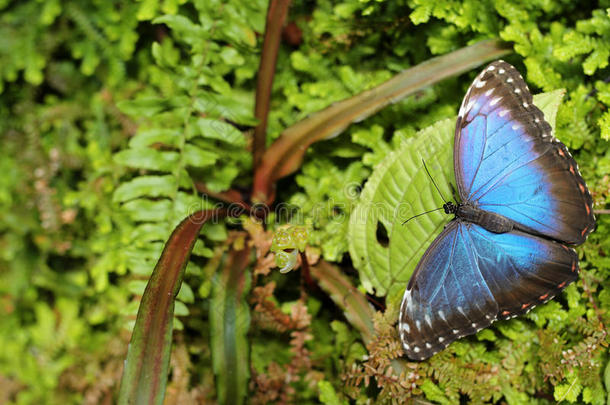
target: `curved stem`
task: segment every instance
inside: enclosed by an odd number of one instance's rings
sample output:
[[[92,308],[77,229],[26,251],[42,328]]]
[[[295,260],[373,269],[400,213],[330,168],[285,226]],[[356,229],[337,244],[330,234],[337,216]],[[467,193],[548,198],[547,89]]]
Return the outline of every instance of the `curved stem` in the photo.
[[[255,175],[253,188],[252,201],[270,204],[274,201],[275,181],[296,171],[300,166],[306,150],[312,143],[336,136],[347,128],[351,123],[363,120],[389,104],[395,103],[420,90],[450,77],[458,75],[491,60],[511,52],[511,48],[496,40],[486,40],[442,56],[434,58],[402,72],[378,86],[350,98],[336,103],[321,111],[314,114],[286,129],[282,134],[264,153],[260,166],[255,166]]]
[[[253,147],[253,167],[258,167],[262,159],[266,146],[266,138],[267,122],[270,105],[272,87],[281,38],[282,29],[287,16],[290,0],[271,0],[268,9],[265,33],[258,73],[255,106],[255,117],[260,121],[254,131]]]

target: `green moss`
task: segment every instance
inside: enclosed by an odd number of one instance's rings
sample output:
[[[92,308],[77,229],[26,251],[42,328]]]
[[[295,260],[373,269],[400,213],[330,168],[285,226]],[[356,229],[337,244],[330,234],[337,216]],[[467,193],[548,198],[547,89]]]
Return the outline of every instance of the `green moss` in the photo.
[[[179,0],[109,1],[0,1],[0,172],[0,401],[17,404],[75,404],[113,400],[141,291],[173,226],[192,210],[214,206],[217,201],[197,192],[202,182],[213,192],[252,187],[250,129],[254,126],[253,107],[267,5],[265,0]],[[321,293],[308,291],[322,304],[304,314],[295,314],[291,329],[273,329],[253,311],[249,340],[252,374],[249,389],[254,401],[273,401],[271,393],[295,402],[345,403],[350,397],[360,402],[419,396],[431,401],[454,403],[465,395],[474,402],[543,403],[558,401],[603,404],[609,387],[603,385],[604,369],[608,373],[608,337],[601,332],[610,322],[610,216],[606,214],[610,197],[610,89],[608,83],[610,24],[608,1],[539,0],[439,1],[410,0],[320,0],[316,2],[293,1],[288,21],[296,26],[303,38],[281,46],[273,89],[268,130],[268,144],[287,127],[334,102],[371,88],[403,69],[485,38],[500,38],[513,43],[515,53],[506,58],[520,70],[535,93],[567,89],[557,115],[556,136],[570,147],[600,211],[597,229],[577,251],[581,258],[581,278],[558,299],[516,320],[505,322],[454,344],[426,364],[410,364],[397,391],[383,391],[392,384],[377,374],[366,384],[364,363],[374,357],[379,367],[389,364],[393,336],[388,332],[386,351],[365,345],[339,309]],[[454,115],[475,72],[447,80],[349,127],[344,135],[311,146],[298,173],[281,181],[275,201],[298,207],[298,215],[277,220],[309,227],[308,250],[338,264],[357,287],[362,283],[348,256],[348,225],[362,186],[377,164],[419,130]],[[213,262],[221,256],[227,239],[235,243],[236,223],[220,223],[204,227],[179,298],[176,342],[189,356],[176,358],[174,377],[191,373],[185,384],[173,379],[174,387],[214,400],[215,393],[208,320]],[[254,275],[251,298],[271,280],[276,284],[267,300],[279,308],[300,298],[301,274],[293,271],[285,275]],[[290,382],[275,391],[277,382]]]

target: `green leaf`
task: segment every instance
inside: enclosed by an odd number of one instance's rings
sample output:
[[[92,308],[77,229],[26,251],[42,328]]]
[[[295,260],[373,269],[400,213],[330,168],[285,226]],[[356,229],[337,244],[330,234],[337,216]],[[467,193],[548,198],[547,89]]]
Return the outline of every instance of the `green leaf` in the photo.
[[[190,144],[185,144],[183,151],[183,157],[186,164],[195,167],[203,167],[210,166],[214,164],[218,158],[218,155],[212,152],[204,150],[194,145]]]
[[[225,122],[213,119],[205,118],[198,118],[196,122],[196,127],[198,130],[197,134],[205,138],[217,139],[237,146],[243,146],[246,144],[246,140],[243,134],[233,126]]]
[[[192,248],[204,222],[213,216],[212,210],[198,213],[184,219],[175,229],[167,242],[150,278],[143,295],[129,347],[122,378],[118,401],[118,405],[137,404],[154,404],[159,405],[163,403],[171,350],[174,307],[174,300],[180,289],[185,268]]]
[[[582,393],[582,401],[589,404],[600,405],[604,405],[605,401],[606,393],[603,389],[601,384],[594,387],[584,386]]]
[[[124,202],[135,198],[144,196],[151,197],[169,197],[176,191],[176,181],[174,177],[170,175],[166,176],[144,176],[138,177],[128,182],[121,184],[116,190],[113,196],[113,202]]]
[[[138,130],[137,134],[129,140],[129,146],[132,148],[140,148],[147,147],[155,143],[161,143],[165,145],[175,147],[179,146],[181,138],[180,130],[159,128],[152,128],[150,129]]]
[[[130,240],[137,241],[143,243],[152,241],[163,240],[167,238],[168,234],[168,230],[166,224],[155,224],[146,223],[138,225],[136,228],[134,228],[130,234]],[[160,221],[154,221],[157,222],[162,222]]]
[[[174,303],[174,314],[177,316],[188,316],[189,312],[188,308],[183,302],[176,300]]]
[[[420,5],[410,14],[410,18],[412,22],[416,25],[425,23],[429,21],[433,6],[431,5]]]
[[[375,335],[373,320],[374,311],[368,302],[365,295],[354,288],[349,279],[344,275],[334,266],[324,261],[320,261],[317,265],[311,267],[311,275],[317,280],[319,285],[343,311],[349,323],[359,331],[362,336],[363,341],[367,344],[372,341]],[[400,367],[393,368],[400,373]]]
[[[194,101],[193,105],[198,112],[202,113],[215,118],[224,118],[232,122],[243,125],[254,126],[259,122],[252,116],[253,106],[253,98],[251,94],[234,91],[227,94],[222,94],[206,91],[202,91]]]
[[[183,283],[177,296],[177,299],[185,303],[194,303],[194,293],[192,289],[187,283]]]
[[[228,24],[224,24],[219,27],[223,32],[232,42],[241,43],[248,46],[256,46],[256,36],[254,32],[240,20],[237,19],[232,21]]]
[[[158,0],[143,0],[138,11],[137,16],[138,20],[144,21],[152,19],[156,15],[159,2]]]
[[[448,399],[444,393],[438,386],[428,379],[425,379],[420,388],[424,393],[427,399],[435,402],[433,403],[446,404],[450,404],[453,402]]]
[[[606,368],[604,371],[604,385],[606,385],[606,391],[610,393],[610,362],[609,360],[606,364]],[[608,405],[610,405],[610,395],[608,395]]]
[[[344,405],[348,404],[348,402],[339,398],[336,393],[331,383],[324,380],[318,381],[319,396],[318,397],[320,402],[325,405]]]
[[[161,98],[147,97],[149,98],[142,98],[134,100],[126,100],[118,102],[117,107],[124,113],[136,117],[151,117],[166,109],[168,106],[165,99]]]
[[[175,32],[175,38],[179,38],[185,42],[191,44],[191,45],[196,44],[209,37],[209,31],[200,25],[194,24],[191,20],[184,16],[178,15],[167,15],[154,19],[152,23],[158,24],[162,23],[166,25]]]
[[[607,111],[602,114],[603,115],[599,118],[598,122],[601,132],[601,138],[606,141],[610,141],[610,112]]]
[[[442,206],[443,202],[441,197],[431,185],[430,180],[422,167],[422,158],[426,161],[430,171],[441,191],[448,198],[451,194],[449,183],[453,178],[452,142],[455,122],[452,118],[440,122],[419,132],[416,137],[406,140],[398,150],[387,155],[385,160],[378,165],[365,185],[358,204],[350,218],[348,237],[350,254],[355,266],[359,271],[361,280],[368,292],[381,296],[391,294],[390,289],[404,289],[414,268],[423,252],[442,229],[444,224],[450,219],[437,211],[403,227],[402,222],[416,214]],[[380,236],[387,235],[388,243]]]
[[[130,148],[130,149],[123,150],[114,155],[114,158],[117,163],[134,168],[145,169],[159,171],[170,171],[174,169],[179,159],[179,155],[177,152],[169,151],[161,151],[150,148],[142,148],[134,149]]]
[[[246,269],[250,260],[250,249],[246,248],[239,251],[231,250],[224,268],[215,276],[213,293],[210,305],[210,336],[214,374],[217,378],[216,382],[218,398],[218,402],[222,404],[241,404],[245,399],[249,374],[249,350],[247,336],[250,323],[249,307],[245,298],[250,287],[250,274]]]
[[[496,341],[497,339],[496,335],[495,334],[492,330],[489,329],[485,329],[478,332],[476,336],[479,341],[485,341],[483,340],[492,341]]]
[[[148,281],[142,280],[131,280],[128,284],[128,290],[133,294],[138,295],[142,295],[145,289],[147,282]]]
[[[563,310],[562,305],[556,301],[552,301],[537,307],[527,315],[527,318],[533,320],[538,327],[543,327],[548,320],[550,327],[558,326],[561,327],[565,324],[563,323],[568,317],[567,311]]]
[[[243,56],[234,48],[230,47],[223,47],[221,53],[220,51],[220,56],[225,63],[229,65],[239,66],[244,64],[245,60]]]
[[[154,58],[156,63],[160,66],[165,67],[175,67],[178,63],[180,59],[180,51],[173,46],[173,41],[169,37],[165,37],[161,43],[155,42],[152,46],[151,52]]]
[[[529,402],[529,397],[525,392],[521,392],[515,388],[506,383],[502,384],[502,391],[508,404],[509,405],[518,405]]]
[[[418,218],[403,226],[402,223],[410,217],[443,206],[443,200],[428,177],[423,167],[422,158],[426,161],[429,170],[445,199],[451,198],[451,184],[455,184],[453,165],[453,142],[455,119],[448,119],[439,122],[421,131],[413,138],[408,139],[395,151],[391,153],[377,166],[365,185],[356,208],[350,217],[349,232],[349,251],[355,267],[359,270],[362,283],[369,292],[381,296],[385,295],[400,298],[398,292],[404,289],[414,269],[424,252],[451,218],[437,211]],[[556,113],[564,91],[558,91],[534,97],[534,103],[540,107],[554,129]]]
[[[199,240],[197,240],[193,249],[192,254],[198,256],[206,257],[207,258],[211,258],[213,255],[213,250],[209,248],[204,245],[203,241]]]
[[[535,105],[544,112],[544,117],[547,122],[550,123],[552,128],[555,128],[557,114],[559,107],[566,92],[565,89],[558,89],[553,91],[552,91],[535,95],[534,100]]]
[[[559,384],[555,386],[554,391],[554,397],[556,401],[560,402],[565,400],[573,403],[577,401],[579,395],[583,388],[582,384],[580,383],[579,378],[571,372],[572,376],[568,376],[569,383],[565,384]]]
[[[172,210],[172,205],[171,201],[167,199],[157,200],[153,200],[138,198],[127,202],[122,205],[121,209],[128,214],[133,221],[142,221],[163,222],[168,220],[171,218]]]

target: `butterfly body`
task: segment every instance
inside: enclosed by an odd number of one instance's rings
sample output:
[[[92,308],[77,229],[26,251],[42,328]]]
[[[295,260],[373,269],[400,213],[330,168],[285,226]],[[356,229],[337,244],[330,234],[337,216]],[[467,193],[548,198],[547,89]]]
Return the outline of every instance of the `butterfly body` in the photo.
[[[592,209],[592,199],[580,174],[576,163],[564,145],[552,136],[552,131],[541,110],[534,106],[530,92],[518,71],[506,62],[495,61],[482,71],[467,91],[458,115],[454,146],[454,168],[460,203],[446,203],[443,207],[446,213],[456,215],[426,251],[414,271],[403,296],[399,319],[399,332],[407,357],[422,361],[461,337],[474,333],[498,320],[515,317],[552,298],[578,277],[578,257],[572,246],[582,244],[595,225]]]
[[[499,233],[505,233],[513,230],[514,224],[511,220],[501,215],[480,209],[469,203],[461,203],[456,205],[450,202],[443,205],[445,213],[455,215],[455,220],[469,222],[479,225],[490,232]]]

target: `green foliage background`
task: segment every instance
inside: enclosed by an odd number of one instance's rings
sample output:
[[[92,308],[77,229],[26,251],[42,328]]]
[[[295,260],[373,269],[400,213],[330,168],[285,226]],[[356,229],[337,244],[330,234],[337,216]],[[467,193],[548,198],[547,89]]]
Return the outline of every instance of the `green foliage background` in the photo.
[[[170,231],[190,211],[213,206],[214,201],[200,199],[196,182],[204,182],[211,191],[250,187],[252,173],[248,129],[257,122],[253,117],[254,91],[267,5],[265,0],[167,0],[117,1],[0,0],[0,134],[0,200],[0,402],[23,404],[97,403],[114,398],[139,298]],[[600,211],[608,207],[610,184],[610,68],[610,1],[495,0],[293,1],[288,20],[302,31],[302,39],[285,42],[280,51],[269,120],[269,143],[288,126],[330,104],[381,83],[403,69],[485,38],[501,38],[514,44],[515,54],[506,59],[520,70],[535,92],[565,88],[568,92],[558,112],[556,136],[571,148]],[[599,344],[599,317],[607,326],[610,303],[610,214],[598,215],[598,229],[578,251],[583,259],[581,280],[566,290],[566,294],[522,319],[505,322],[471,340],[459,341],[420,372],[414,393],[436,402],[455,402],[464,394],[474,401],[502,399],[508,403],[578,402],[603,404],[607,395],[602,382],[609,355]],[[308,152],[301,171],[281,183],[278,200],[298,205],[311,231],[310,242],[326,260],[337,262],[359,283],[348,257],[348,220],[359,195],[339,185],[363,184],[375,166],[407,139],[438,120],[454,116],[474,73],[444,82],[385,109],[336,138],[317,144]],[[176,308],[176,341],[174,370],[188,371],[187,383],[172,381],[192,398],[216,398],[209,337],[210,258],[232,229],[223,223],[205,226],[192,257]],[[350,396],[360,403],[379,394],[376,384],[344,391],[343,369],[361,360],[366,351],[339,311],[313,296],[307,304],[313,338],[305,343],[313,363],[302,374],[286,394],[291,401],[342,403]],[[271,362],[288,365],[294,356],[287,335],[250,331],[251,370],[259,376],[269,372]],[[274,275],[278,305],[290,314],[298,295],[298,275]],[[513,371],[505,378],[479,378],[493,372],[494,363]]]

